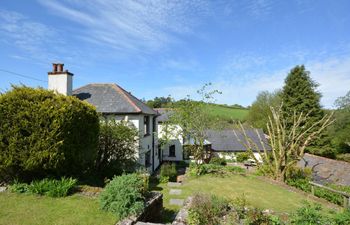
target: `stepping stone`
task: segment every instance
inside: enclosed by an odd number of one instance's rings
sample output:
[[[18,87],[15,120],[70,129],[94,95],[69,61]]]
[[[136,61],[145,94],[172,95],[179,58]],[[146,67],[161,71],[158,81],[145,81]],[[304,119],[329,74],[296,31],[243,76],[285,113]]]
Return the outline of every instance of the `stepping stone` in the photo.
[[[180,195],[182,192],[182,190],[178,189],[170,189],[170,190],[169,194],[172,195]]]
[[[170,205],[172,205],[183,206],[184,202],[184,199],[170,199]]]
[[[181,186],[181,183],[173,182],[168,182],[168,186],[171,187],[177,187]]]

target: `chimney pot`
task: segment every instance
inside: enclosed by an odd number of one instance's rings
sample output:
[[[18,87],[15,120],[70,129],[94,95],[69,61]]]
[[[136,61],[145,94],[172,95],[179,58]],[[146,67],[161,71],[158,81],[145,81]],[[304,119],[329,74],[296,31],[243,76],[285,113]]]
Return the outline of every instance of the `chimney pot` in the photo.
[[[57,72],[57,64],[55,63],[53,63],[53,72]]]
[[[64,64],[57,64],[58,66],[58,72],[63,72],[63,68]]]

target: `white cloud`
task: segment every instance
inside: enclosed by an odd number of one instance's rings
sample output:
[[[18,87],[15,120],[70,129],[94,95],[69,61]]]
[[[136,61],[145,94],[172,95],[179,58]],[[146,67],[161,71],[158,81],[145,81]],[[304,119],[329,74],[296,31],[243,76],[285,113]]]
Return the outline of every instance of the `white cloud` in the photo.
[[[16,47],[22,50],[28,55],[28,54],[37,59],[41,59],[46,60],[49,58],[55,57],[47,52],[44,48],[48,45],[55,46],[51,43],[60,43],[60,39],[58,39],[55,30],[41,23],[33,21],[21,14],[16,12],[4,10],[0,10],[0,34],[3,36],[2,41],[6,43],[11,46]]]
[[[296,65],[292,65],[284,68],[269,72],[264,72],[252,74],[244,74],[240,75],[231,71],[228,75],[224,76],[220,74],[219,78],[213,81],[213,88],[222,91],[222,95],[217,95],[217,101],[220,103],[250,105],[255,99],[258,93],[265,90],[272,91],[282,88],[284,83],[284,80],[291,68]],[[306,69],[311,72],[311,77],[320,85],[318,89],[322,94],[321,104],[327,108],[332,108],[334,102],[338,97],[343,96],[350,90],[350,56],[337,58],[330,58],[318,61],[309,61],[305,63]],[[197,90],[201,87],[202,83],[194,83],[196,84],[172,86],[163,89],[163,93],[170,94],[177,99],[183,98],[187,95],[195,96]]]
[[[39,0],[40,3],[50,9],[52,13],[70,20],[74,21],[82,27],[79,37],[91,42],[107,46],[122,51],[128,51],[146,54],[151,51],[156,51],[167,46],[167,44],[180,41],[178,37],[180,35],[190,34],[201,16],[207,14],[207,3],[200,1],[165,1],[161,0],[145,1],[110,1],[106,0],[88,1],[77,0],[75,1],[59,1],[53,0],[49,1]]]

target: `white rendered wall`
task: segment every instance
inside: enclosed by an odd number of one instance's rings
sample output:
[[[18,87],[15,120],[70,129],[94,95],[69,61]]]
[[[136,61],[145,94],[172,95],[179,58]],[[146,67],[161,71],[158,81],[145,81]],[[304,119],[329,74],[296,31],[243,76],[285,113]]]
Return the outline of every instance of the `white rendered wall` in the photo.
[[[72,95],[72,80],[73,82],[72,75],[71,75],[63,73],[61,74],[54,74],[48,75],[48,89],[56,91],[56,92],[64,95],[68,95],[68,96]]]
[[[163,161],[182,161],[183,159],[183,139],[181,135],[181,127],[177,125],[168,125],[168,137],[166,137],[165,127],[166,126],[162,124],[158,124],[158,134],[159,138],[168,139],[168,143],[167,143],[163,146],[162,147],[162,157]],[[171,145],[175,145],[175,157],[170,157],[169,154],[169,148]]]

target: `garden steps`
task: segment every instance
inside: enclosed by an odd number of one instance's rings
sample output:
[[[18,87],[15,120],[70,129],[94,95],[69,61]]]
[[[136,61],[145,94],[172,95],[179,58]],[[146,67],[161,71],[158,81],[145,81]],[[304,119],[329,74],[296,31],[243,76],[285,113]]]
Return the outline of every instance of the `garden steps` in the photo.
[[[182,190],[180,189],[170,189],[169,194],[172,195],[181,195],[182,194]]]
[[[170,199],[169,204],[172,205],[183,206],[184,202],[184,199]]]
[[[168,182],[168,187],[179,187],[183,184],[182,183],[174,182]]]

